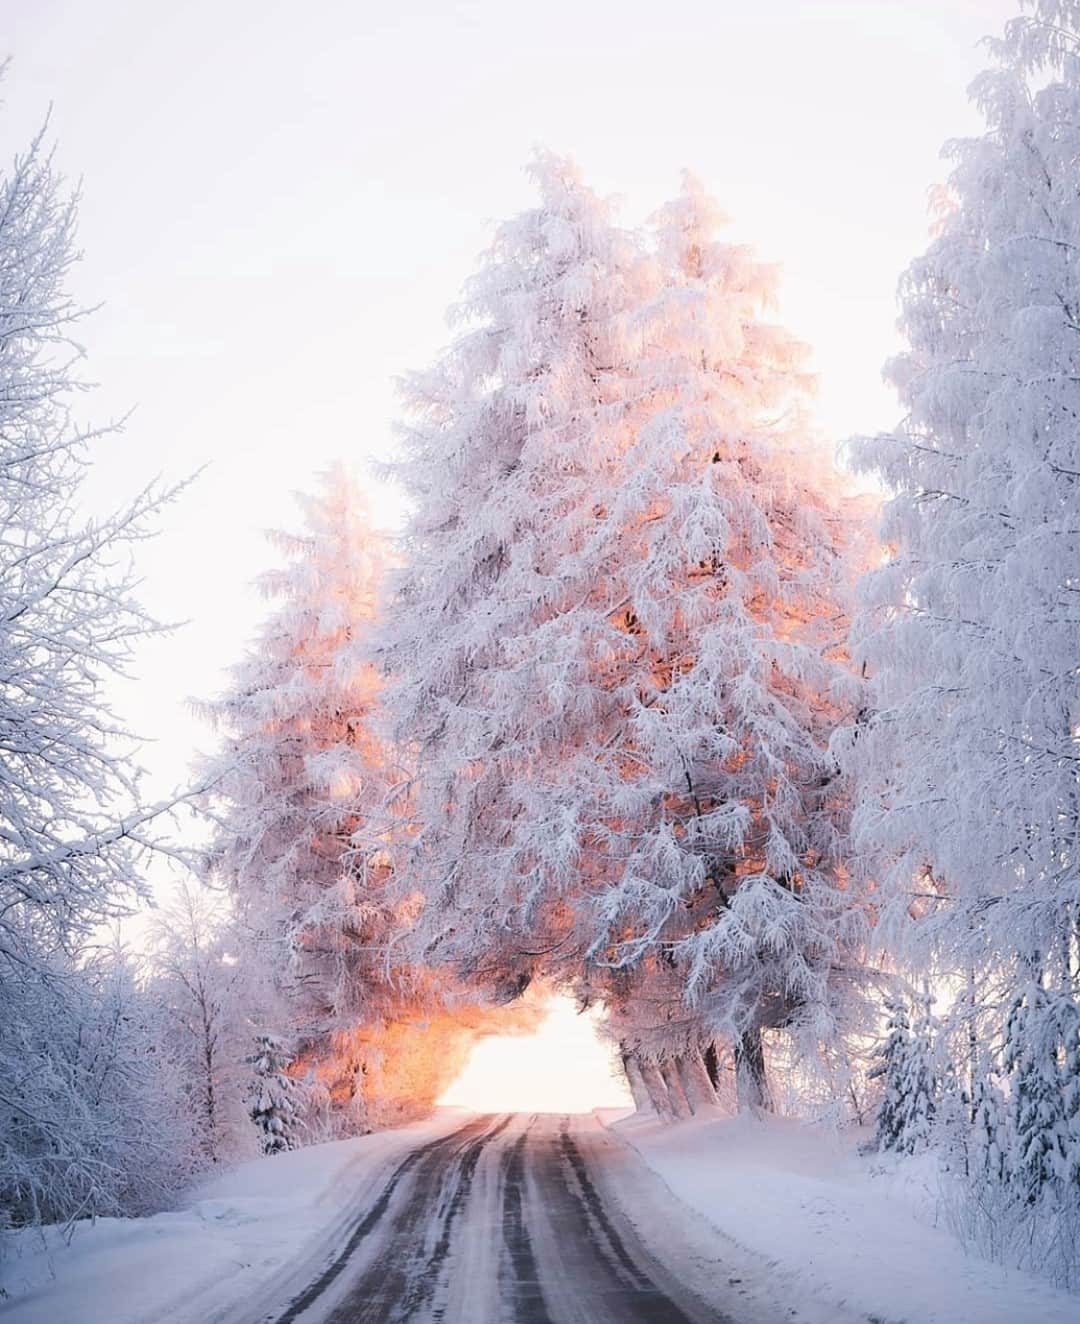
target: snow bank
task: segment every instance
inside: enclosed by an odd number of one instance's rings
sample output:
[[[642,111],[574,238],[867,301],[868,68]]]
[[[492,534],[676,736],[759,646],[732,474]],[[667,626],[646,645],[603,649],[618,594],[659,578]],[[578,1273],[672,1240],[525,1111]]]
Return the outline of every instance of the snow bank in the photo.
[[[461,1125],[465,1114],[448,1108],[428,1122],[252,1161],[238,1166],[193,1190],[183,1209],[141,1219],[103,1219],[77,1226],[69,1241],[58,1226],[9,1235],[0,1264],[0,1281],[8,1296],[0,1312],[4,1324],[204,1324],[259,1296],[273,1295],[275,1277],[281,1276],[281,1302],[288,1298],[288,1279],[298,1273],[302,1285],[306,1266],[313,1264],[312,1278],[327,1257],[350,1210],[362,1199],[363,1191],[411,1147]]]
[[[740,1246],[765,1256],[789,1282],[801,1284],[808,1294],[883,1324],[1073,1324],[1080,1318],[1080,1300],[1032,1277],[973,1258],[945,1228],[935,1225],[938,1201],[936,1172],[928,1161],[883,1164],[854,1152],[859,1136],[835,1133],[787,1119],[718,1118],[671,1125],[601,1113],[599,1117],[636,1150],[677,1196]]]

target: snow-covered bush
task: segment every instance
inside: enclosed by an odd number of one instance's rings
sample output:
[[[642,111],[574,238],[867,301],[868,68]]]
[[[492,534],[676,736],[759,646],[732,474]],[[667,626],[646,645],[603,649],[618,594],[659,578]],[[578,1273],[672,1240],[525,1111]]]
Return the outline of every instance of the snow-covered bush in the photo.
[[[241,1043],[246,1032],[241,971],[228,945],[236,936],[225,897],[189,880],[178,887],[172,901],[157,912],[150,932],[151,944],[146,974],[146,994],[158,1010],[161,1034],[160,1049],[175,1079],[171,1106],[187,1120],[191,1133],[189,1146],[193,1168],[201,1168],[244,1154],[248,1149],[243,1101],[247,1075],[242,1066]]]
[[[84,953],[77,966],[59,955],[25,970],[6,988],[0,1030],[3,1077],[0,1095],[0,1226],[72,1220],[95,1215],[144,1212],[165,1205],[194,1170],[190,1129],[178,1104],[177,1077],[162,1050],[157,1008],[139,987],[133,966],[119,949]]]

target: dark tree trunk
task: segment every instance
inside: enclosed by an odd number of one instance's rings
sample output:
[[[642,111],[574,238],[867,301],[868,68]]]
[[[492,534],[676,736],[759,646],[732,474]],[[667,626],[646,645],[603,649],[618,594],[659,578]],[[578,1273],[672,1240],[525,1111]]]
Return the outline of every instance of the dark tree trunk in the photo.
[[[636,1110],[641,1113],[654,1112],[655,1108],[652,1100],[639,1062],[633,1054],[624,1050],[621,1055],[622,1066],[629,1086]]]
[[[703,1055],[704,1064],[714,1091],[719,1089],[720,1075],[719,1058],[715,1043],[710,1042],[705,1049]]]
[[[663,1063],[660,1067],[660,1072],[667,1089],[673,1112],[677,1120],[686,1120],[693,1116],[693,1111],[686,1097],[676,1064],[673,1060]]]
[[[716,1106],[717,1102],[716,1094],[703,1062],[702,1056],[696,1048],[691,1048],[686,1055],[679,1057],[676,1061],[677,1072],[690,1108],[695,1115]]]
[[[766,1075],[762,1029],[753,1027],[743,1032],[735,1044],[735,1064],[738,1111],[772,1112],[773,1106]]]

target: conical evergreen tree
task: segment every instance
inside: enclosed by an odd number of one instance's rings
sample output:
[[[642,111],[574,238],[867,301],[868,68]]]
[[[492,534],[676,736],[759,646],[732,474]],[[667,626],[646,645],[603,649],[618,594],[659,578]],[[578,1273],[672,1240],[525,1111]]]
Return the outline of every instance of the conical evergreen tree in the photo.
[[[1059,1027],[1041,977],[1033,972],[1031,980],[1012,1002],[1006,1022],[1003,1064],[1009,1083],[1010,1148],[1006,1163],[1007,1178],[1016,1196],[1030,1206],[1046,1195],[1060,1196],[1077,1162],[1076,1152],[1071,1152],[1070,1120],[1067,1114],[1067,1085],[1065,1072],[1071,1058],[1058,1033]]]
[[[635,244],[567,162],[541,155],[531,169],[541,197],[536,208],[502,226],[459,314],[468,327],[435,368],[412,379],[407,395],[413,419],[396,473],[415,505],[385,642],[395,734],[419,773],[415,789],[416,834],[409,878],[418,878],[426,903],[419,930],[425,950],[489,981],[501,996],[521,991],[540,964],[575,963],[591,935],[579,933],[570,900],[580,889],[580,836],[575,808],[564,800],[549,813],[545,777],[557,788],[569,748],[592,726],[591,697],[566,637],[583,606],[581,595],[604,588],[584,581],[577,564],[605,513],[612,468],[631,440],[640,330],[634,331],[630,315],[640,308],[641,265]]]
[[[933,1066],[932,1024],[928,1008],[923,1004],[913,1026],[903,1002],[894,999],[887,1004],[888,1015],[886,1038],[875,1056],[878,1060],[868,1073],[870,1079],[883,1079],[883,1094],[878,1110],[874,1144],[877,1149],[910,1154],[928,1148],[936,1109],[936,1087]]]
[[[650,952],[674,951],[687,994],[710,1032],[733,1042],[745,1101],[765,1104],[761,1032],[778,1026],[805,1032],[804,1047],[834,1038],[851,1023],[862,929],[858,899],[844,876],[841,852],[849,800],[828,744],[834,727],[857,706],[858,689],[841,652],[856,523],[828,458],[808,426],[802,407],[807,389],[804,348],[767,317],[776,292],[777,271],[718,236],[719,210],[690,176],[681,195],[655,218],[654,292],[640,317],[648,332],[638,371],[645,393],[635,437],[623,456],[604,519],[597,521],[588,553],[603,591],[586,598],[564,648],[578,649],[579,691],[591,694],[599,752],[585,744],[565,775],[576,778],[582,842],[600,842],[593,907],[601,928],[590,954],[608,964],[633,966]],[[588,659],[603,650],[604,671],[589,670]]]
[[[250,1116],[260,1134],[260,1142],[264,1153],[269,1155],[296,1148],[303,1125],[302,1085],[287,1073],[292,1057],[280,1037],[269,1034],[256,1035],[256,1052],[245,1061],[253,1068],[253,1079],[248,1091]]]
[[[375,612],[384,551],[353,481],[341,468],[327,474],[317,497],[302,499],[308,526],[302,535],[275,535],[288,560],[282,569],[264,576],[263,587],[276,606],[225,697],[205,710],[225,739],[208,773],[217,793],[219,830],[211,860],[212,872],[230,889],[252,969],[265,969],[291,1031],[304,1039],[325,1033],[369,1007],[378,959],[371,951],[374,933],[387,925],[383,885],[388,866],[384,803],[387,795],[386,760],[373,727],[379,680],[365,652]]]

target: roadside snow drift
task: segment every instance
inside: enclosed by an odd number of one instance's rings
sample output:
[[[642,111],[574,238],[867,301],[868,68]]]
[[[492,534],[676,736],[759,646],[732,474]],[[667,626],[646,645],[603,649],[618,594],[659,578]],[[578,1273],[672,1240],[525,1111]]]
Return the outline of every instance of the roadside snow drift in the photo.
[[[428,1122],[250,1161],[195,1189],[185,1208],[143,1219],[101,1219],[76,1226],[69,1241],[59,1226],[21,1233],[9,1240],[0,1268],[0,1283],[9,1295],[0,1305],[3,1324],[199,1324],[225,1317],[263,1295],[271,1308],[289,1296],[288,1280],[317,1274],[336,1228],[363,1190],[410,1148],[460,1126],[466,1114],[449,1108]]]
[[[605,1116],[617,1134],[634,1148],[680,1200],[698,1211],[732,1241],[771,1260],[779,1280],[787,1280],[789,1301],[800,1312],[807,1297],[861,1314],[878,1324],[1078,1324],[1080,1300],[1037,1279],[975,1258],[938,1222],[939,1202],[936,1173],[929,1163],[886,1164],[855,1153],[859,1135],[836,1133],[789,1119],[716,1118],[666,1125],[637,1116]]]

